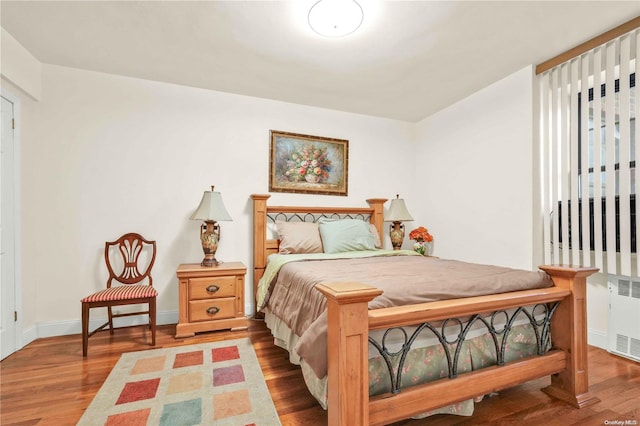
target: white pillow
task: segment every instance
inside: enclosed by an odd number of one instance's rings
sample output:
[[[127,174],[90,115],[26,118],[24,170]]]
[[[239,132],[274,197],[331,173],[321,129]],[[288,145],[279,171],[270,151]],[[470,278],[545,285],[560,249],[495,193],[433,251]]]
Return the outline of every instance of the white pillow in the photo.
[[[318,224],[310,222],[294,222],[276,221],[277,232],[280,240],[279,249],[279,254],[312,253],[323,253],[323,248],[322,243],[318,229]]]
[[[372,235],[374,239],[374,244],[375,248],[380,249],[382,248],[382,243],[377,229],[375,225],[371,224],[369,224],[369,228]]]

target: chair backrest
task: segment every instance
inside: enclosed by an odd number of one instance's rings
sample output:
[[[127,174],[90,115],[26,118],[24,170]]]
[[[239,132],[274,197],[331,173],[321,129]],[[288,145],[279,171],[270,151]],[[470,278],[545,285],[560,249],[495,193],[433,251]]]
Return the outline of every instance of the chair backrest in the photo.
[[[105,243],[105,260],[109,274],[109,278],[107,282],[107,287],[111,287],[112,279],[124,284],[138,284],[146,278],[151,286],[152,284],[151,270],[155,261],[156,253],[156,242],[147,240],[139,234],[135,233],[128,233],[123,235],[117,240]],[[146,254],[144,258],[145,262],[141,262],[141,255],[144,251]],[[121,254],[116,257],[113,252]],[[139,271],[144,267],[144,272]]]

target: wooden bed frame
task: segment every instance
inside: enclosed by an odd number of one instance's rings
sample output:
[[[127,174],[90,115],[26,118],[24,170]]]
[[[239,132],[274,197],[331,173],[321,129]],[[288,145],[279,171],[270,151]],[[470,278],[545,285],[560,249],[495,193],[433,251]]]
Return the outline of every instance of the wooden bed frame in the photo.
[[[332,425],[374,425],[391,423],[411,416],[546,376],[551,376],[551,384],[541,390],[580,409],[600,401],[589,392],[588,383],[586,310],[586,278],[596,272],[597,268],[560,265],[539,267],[551,276],[555,287],[441,301],[374,310],[368,310],[368,302],[383,293],[378,288],[355,282],[341,282],[317,286],[328,300],[328,423]],[[396,394],[384,394],[369,398],[368,377],[368,330],[384,329],[533,305],[561,301],[551,321],[552,348],[547,353],[463,374],[453,379],[447,378],[407,388]],[[334,214],[367,215],[383,237],[383,206],[387,199],[368,199],[369,208],[351,208],[268,206],[267,201],[270,195],[253,194],[254,250],[254,296],[260,279],[264,273],[267,256],[278,251],[278,241],[267,238],[267,215],[316,213],[329,215]]]

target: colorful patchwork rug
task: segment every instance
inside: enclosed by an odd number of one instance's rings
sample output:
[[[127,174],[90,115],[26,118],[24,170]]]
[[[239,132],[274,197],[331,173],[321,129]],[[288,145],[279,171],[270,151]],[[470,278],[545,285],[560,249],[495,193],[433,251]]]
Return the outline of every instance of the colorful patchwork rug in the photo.
[[[186,426],[191,425],[259,425],[272,426],[281,424],[268,390],[254,350],[249,339],[240,339],[127,353],[123,354],[83,415],[77,425],[125,425],[129,426],[140,425]]]

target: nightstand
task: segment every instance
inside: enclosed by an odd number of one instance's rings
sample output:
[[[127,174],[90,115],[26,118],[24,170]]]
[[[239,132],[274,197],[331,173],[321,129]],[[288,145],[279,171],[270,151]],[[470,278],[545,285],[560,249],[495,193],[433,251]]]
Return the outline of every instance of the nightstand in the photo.
[[[244,301],[246,266],[240,262],[226,262],[214,267],[203,267],[198,264],[181,264],[177,269],[177,275],[179,283],[179,321],[176,327],[176,338],[191,337],[197,332],[210,331],[226,329],[247,329],[247,320],[244,314]]]

